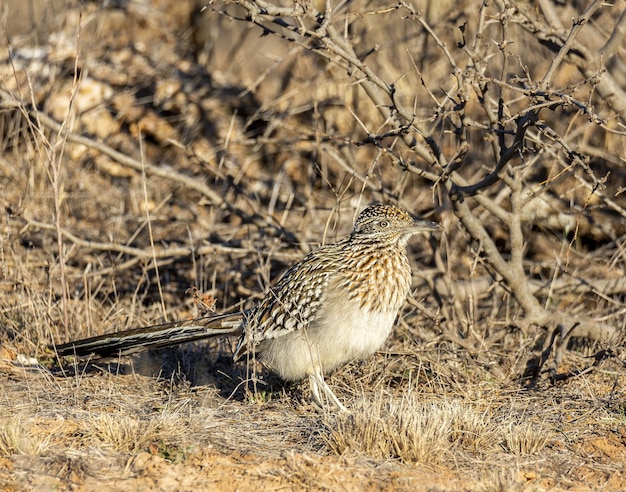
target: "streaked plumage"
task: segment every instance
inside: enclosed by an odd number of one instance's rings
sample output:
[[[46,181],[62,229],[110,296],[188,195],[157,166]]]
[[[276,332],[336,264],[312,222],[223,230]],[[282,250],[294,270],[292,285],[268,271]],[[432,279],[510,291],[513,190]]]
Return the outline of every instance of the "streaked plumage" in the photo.
[[[64,344],[55,347],[59,355],[83,355],[94,354],[106,356],[128,353],[226,334],[241,335],[234,360],[251,352],[284,380],[295,381],[310,377],[314,398],[322,405],[320,390],[338,407],[344,408],[324,381],[323,374],[350,360],[370,355],[382,345],[390,333],[397,314],[410,288],[411,272],[406,246],[410,237],[416,233],[439,229],[438,224],[414,219],[410,214],[392,205],[372,204],[359,215],[351,233],[342,240],[316,249],[289,268],[256,306],[239,316],[230,314],[136,329]]]

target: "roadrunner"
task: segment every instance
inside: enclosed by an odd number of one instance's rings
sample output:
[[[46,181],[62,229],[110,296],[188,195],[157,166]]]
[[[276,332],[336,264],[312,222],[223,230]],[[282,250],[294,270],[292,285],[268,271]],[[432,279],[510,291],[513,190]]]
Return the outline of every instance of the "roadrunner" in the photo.
[[[240,339],[234,355],[235,361],[251,352],[265,365],[286,381],[297,381],[309,377],[313,398],[320,406],[324,405],[323,395],[340,409],[346,410],[322,376],[347,361],[368,356],[380,348],[390,334],[396,317],[410,289],[411,269],[406,249],[409,238],[417,233],[442,229],[438,224],[416,219],[396,206],[375,203],[367,207],[358,217],[350,234],[336,243],[326,245],[312,251],[288,269],[256,306],[242,313],[221,314],[190,320],[128,330],[58,345],[54,348],[58,354],[83,356],[94,354],[102,357],[124,355],[152,348],[158,348],[216,336],[239,335]]]

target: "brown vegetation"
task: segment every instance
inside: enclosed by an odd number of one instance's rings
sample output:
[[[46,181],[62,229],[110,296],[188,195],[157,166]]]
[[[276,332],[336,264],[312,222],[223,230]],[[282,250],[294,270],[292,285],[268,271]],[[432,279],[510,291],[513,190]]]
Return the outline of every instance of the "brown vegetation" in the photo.
[[[624,190],[626,84],[623,4],[597,1],[325,2],[177,2],[10,2],[0,14],[0,198],[4,212],[0,249],[0,485],[7,490],[66,488],[76,489],[246,490],[253,488],[323,489],[524,490],[625,487],[626,431],[624,329],[626,206]],[[441,241],[418,239],[411,245],[415,287],[382,354],[344,366],[328,380],[352,412],[341,416],[307,406],[306,387],[286,386],[268,374],[252,378],[245,365],[232,365],[230,340],[193,344],[136,358],[103,362],[58,360],[46,345],[115,330],[196,316],[198,299],[216,299],[216,310],[248,305],[265,292],[274,277],[313,246],[346,234],[357,211],[373,200],[392,201],[446,227]]]

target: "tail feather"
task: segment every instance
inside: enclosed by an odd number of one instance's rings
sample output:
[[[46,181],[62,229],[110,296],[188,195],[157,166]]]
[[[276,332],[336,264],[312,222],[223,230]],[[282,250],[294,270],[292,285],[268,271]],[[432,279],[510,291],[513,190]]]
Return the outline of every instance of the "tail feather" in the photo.
[[[88,338],[49,347],[62,357],[71,355],[80,356],[95,355],[103,357],[126,355],[150,349],[166,347],[183,343],[218,336],[241,334],[241,313],[228,313],[188,320],[132,329]]]

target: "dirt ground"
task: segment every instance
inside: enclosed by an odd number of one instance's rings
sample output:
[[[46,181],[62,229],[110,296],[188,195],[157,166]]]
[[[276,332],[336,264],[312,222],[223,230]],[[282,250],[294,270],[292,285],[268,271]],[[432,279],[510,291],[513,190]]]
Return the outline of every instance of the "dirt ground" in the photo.
[[[615,366],[562,386],[527,392],[497,384],[465,383],[461,392],[437,378],[426,384],[403,383],[380,391],[385,399],[399,400],[412,390],[420,405],[457,402],[465,408],[477,409],[482,432],[465,438],[461,448],[433,449],[415,463],[391,455],[381,459],[375,449],[354,445],[338,454],[332,435],[347,433],[360,416],[369,422],[390,416],[373,404],[378,398],[376,390],[366,389],[350,398],[340,393],[354,414],[339,423],[334,410],[321,411],[311,404],[299,386],[287,388],[279,384],[261,400],[252,401],[249,395],[236,391],[224,398],[222,390],[231,391],[227,385],[193,387],[186,381],[174,382],[133,373],[127,365],[107,364],[53,370],[2,360],[2,381],[0,449],[15,445],[18,452],[3,456],[0,471],[1,490],[254,490],[548,490],[622,490],[626,485],[626,422],[608,407],[623,412],[623,390],[615,392]],[[518,437],[518,449],[502,442],[490,442],[489,426],[517,426],[523,421],[534,423]],[[331,377],[331,384],[340,385],[353,377],[350,373],[390,363],[378,355],[374,359],[343,370]],[[445,418],[436,425],[452,425]],[[21,429],[12,439],[10,429]]]

